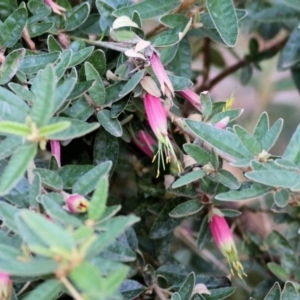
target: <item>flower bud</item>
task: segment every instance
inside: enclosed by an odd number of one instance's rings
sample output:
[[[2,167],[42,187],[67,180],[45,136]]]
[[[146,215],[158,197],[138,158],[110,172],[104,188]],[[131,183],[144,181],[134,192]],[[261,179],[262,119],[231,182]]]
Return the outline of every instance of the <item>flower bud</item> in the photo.
[[[209,219],[209,225],[211,232],[213,238],[217,246],[222,253],[227,259],[231,269],[231,272],[234,276],[235,273],[242,279],[243,276],[248,276],[244,272],[243,267],[239,260],[237,251],[231,231],[221,211],[217,208],[213,208],[210,212]]]
[[[0,299],[3,300],[10,300],[12,296],[12,282],[9,275],[7,273],[1,272],[0,273]]]
[[[87,200],[82,196],[78,194],[72,194],[74,195],[70,195],[66,200],[66,205],[68,210],[73,213],[85,213],[88,209],[89,205],[89,201]]]
[[[178,92],[180,96],[189,101],[191,105],[195,107],[197,110],[201,111],[201,107],[200,96],[196,94],[196,93],[189,89],[185,89],[187,90],[183,90],[179,92]]]
[[[227,125],[229,123],[230,119],[227,115],[226,117],[225,117],[218,122],[213,125],[215,127],[220,129],[224,129]]]

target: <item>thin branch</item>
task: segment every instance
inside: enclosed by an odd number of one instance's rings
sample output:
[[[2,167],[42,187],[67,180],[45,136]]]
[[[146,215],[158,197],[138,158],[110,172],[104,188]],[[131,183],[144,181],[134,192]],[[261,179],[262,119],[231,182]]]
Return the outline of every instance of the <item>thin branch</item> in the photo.
[[[199,86],[195,88],[195,93],[199,93],[203,91],[212,89],[213,87],[229,75],[235,72],[246,65],[247,64],[257,61],[257,57],[259,56],[261,57],[268,54],[273,51],[277,52],[281,49],[282,49],[285,44],[286,43],[288,38],[287,37],[283,39],[270,46],[263,51],[259,52],[255,57],[247,57],[247,59],[243,59],[233,65],[229,67],[207,82],[206,83],[204,82]]]
[[[65,276],[60,277],[59,279],[65,286],[74,298],[76,300],[84,300],[84,299],[80,294],[69,281]]]
[[[77,37],[73,36],[69,36],[70,39],[84,42],[88,44],[89,44],[105,48],[121,52],[126,52],[129,48],[130,50],[130,46],[124,45],[123,45],[120,43],[109,42],[95,41],[87,39]]]
[[[153,288],[157,296],[160,300],[167,300],[167,299],[163,293],[160,288],[156,283],[155,285],[154,283]]]
[[[204,38],[203,50],[203,55],[204,71],[202,85],[206,85],[209,78],[210,68],[211,61],[210,52],[210,39],[206,37],[207,38]]]

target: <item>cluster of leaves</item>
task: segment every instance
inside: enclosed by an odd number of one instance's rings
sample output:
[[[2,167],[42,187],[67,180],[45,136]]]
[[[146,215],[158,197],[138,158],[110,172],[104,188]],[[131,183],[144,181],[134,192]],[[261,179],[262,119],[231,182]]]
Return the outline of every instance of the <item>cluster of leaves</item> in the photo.
[[[300,125],[296,130],[281,157],[270,153],[280,134],[284,122],[280,119],[270,126],[268,114],[262,113],[252,134],[238,124],[224,130],[213,126],[226,117],[232,123],[241,115],[242,109],[229,109],[225,102],[212,101],[203,88],[210,88],[241,67],[241,81],[244,85],[250,80],[253,68],[260,68],[259,63],[279,53],[278,66],[280,70],[290,69],[296,85],[300,90],[299,0],[265,1],[231,1],[152,0],[136,1],[120,0],[56,1],[66,11],[59,16],[42,0],[1,0],[0,5],[0,161],[0,272],[9,273],[14,283],[12,299],[67,299],[68,295],[76,299],[132,299],[215,300],[227,298],[235,291],[226,275],[230,272],[216,256],[205,255],[211,239],[207,213],[211,206],[219,206],[224,216],[232,219],[246,251],[245,268],[250,280],[252,271],[263,275],[260,282],[251,283],[251,299],[299,300],[299,258]],[[183,99],[176,95],[171,109],[169,130],[182,170],[180,174],[170,163],[157,179],[156,166],[131,142],[140,130],[151,132],[145,117],[142,95],[145,74],[157,81],[144,55],[133,50],[140,41],[149,41],[158,52],[176,92],[189,89],[200,74],[191,71],[193,55],[202,52],[204,61],[203,83],[199,88],[202,110],[195,122],[183,109]],[[265,238],[243,226],[238,221],[242,216],[236,204],[246,207],[253,198],[258,204],[250,209],[259,211],[262,199],[275,214],[274,222],[285,225],[285,235],[275,230]],[[261,51],[257,39],[249,40],[249,53],[235,65],[224,70],[215,78],[206,78],[211,64],[224,67],[223,46],[235,47],[240,29],[250,32],[256,31],[266,40],[274,39],[271,47]],[[89,200],[88,212],[76,215],[64,210],[66,192],[81,195]],[[59,141],[62,146],[62,165],[51,155],[46,141]],[[238,179],[228,168],[228,163],[240,170],[244,177]],[[145,19],[160,23],[146,33]],[[190,158],[194,163],[185,166],[184,156]],[[199,231],[196,241],[192,231]],[[284,38],[278,37],[284,29]],[[249,294],[241,287],[244,296]]]

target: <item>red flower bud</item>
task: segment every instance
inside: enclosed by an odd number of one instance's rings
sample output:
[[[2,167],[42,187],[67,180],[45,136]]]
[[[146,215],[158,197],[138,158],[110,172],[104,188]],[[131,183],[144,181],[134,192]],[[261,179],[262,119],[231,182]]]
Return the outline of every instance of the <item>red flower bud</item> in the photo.
[[[89,201],[87,200],[82,196],[78,194],[72,194],[74,195],[70,195],[66,200],[66,205],[69,211],[73,213],[85,213],[88,209],[89,205]]]

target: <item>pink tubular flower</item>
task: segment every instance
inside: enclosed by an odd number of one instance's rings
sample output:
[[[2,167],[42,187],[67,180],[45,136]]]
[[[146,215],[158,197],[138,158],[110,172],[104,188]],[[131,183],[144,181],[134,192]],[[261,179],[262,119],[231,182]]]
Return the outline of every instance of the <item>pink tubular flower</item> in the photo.
[[[44,0],[45,4],[49,6],[50,6],[54,13],[61,15],[63,15],[63,14],[66,10],[65,8],[60,6],[54,2],[52,1],[54,0]]]
[[[1,272],[0,273],[0,299],[3,300],[10,300],[12,296],[12,282],[9,275],[7,273]]]
[[[227,259],[229,263],[231,269],[231,273],[234,275],[235,272],[242,279],[243,276],[246,276],[242,265],[239,260],[237,251],[231,231],[221,211],[217,208],[213,208],[210,212],[209,219],[209,225],[211,232],[213,238],[217,246],[222,253]]]
[[[148,132],[141,130],[137,132],[137,135],[138,139],[133,138],[132,140],[135,145],[149,157],[152,158],[154,153],[153,148],[153,146],[157,144],[155,140],[153,138]]]
[[[51,149],[51,153],[55,158],[59,167],[61,167],[61,155],[60,142],[56,140],[51,140],[50,143]]]
[[[89,205],[89,201],[87,200],[82,196],[78,194],[71,194],[66,200],[66,205],[68,210],[73,213],[85,213],[88,209]]]
[[[189,101],[197,110],[201,111],[201,107],[200,96],[196,94],[196,93],[189,89],[185,90],[183,90],[179,92],[178,92],[180,96]]]
[[[162,155],[164,151],[166,158],[166,163],[170,162],[171,157],[175,159],[179,169],[180,169],[173,147],[168,136],[167,127],[167,117],[162,103],[160,99],[146,92],[144,98],[144,105],[149,124],[153,132],[158,140],[158,151],[153,158],[153,162],[158,155],[158,169],[157,178],[159,175],[159,171],[160,161],[162,161],[163,168],[165,169],[164,161]]]
[[[226,117],[222,119],[218,122],[213,125],[215,127],[220,129],[224,129],[227,125],[229,123],[230,119],[227,115]]]
[[[169,99],[173,98],[170,96],[174,96],[174,90],[171,82],[158,55],[154,52],[153,53],[150,58],[150,63],[153,70],[160,84],[160,87],[163,94],[166,95]]]

